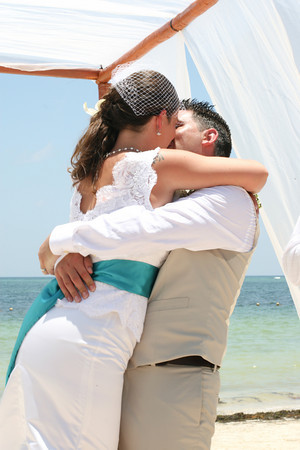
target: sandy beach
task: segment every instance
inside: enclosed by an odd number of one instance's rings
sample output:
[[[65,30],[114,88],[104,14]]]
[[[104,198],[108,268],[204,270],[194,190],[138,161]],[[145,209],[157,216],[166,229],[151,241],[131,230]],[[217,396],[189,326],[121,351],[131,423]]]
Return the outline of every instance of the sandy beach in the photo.
[[[225,422],[216,421],[215,435],[213,436],[211,450],[295,450],[300,448],[300,412],[299,411],[291,411],[290,414],[281,413],[282,418],[274,420],[262,419],[253,419],[249,420]],[[265,417],[262,413],[261,417]]]

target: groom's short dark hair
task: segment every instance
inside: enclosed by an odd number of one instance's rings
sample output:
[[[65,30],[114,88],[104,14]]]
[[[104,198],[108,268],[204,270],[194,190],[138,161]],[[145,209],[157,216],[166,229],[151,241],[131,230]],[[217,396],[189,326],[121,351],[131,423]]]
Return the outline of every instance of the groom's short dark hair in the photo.
[[[218,138],[216,142],[215,148],[214,155],[217,156],[229,157],[231,152],[232,145],[230,128],[226,122],[221,115],[220,115],[214,110],[214,106],[206,102],[199,101],[195,99],[186,99],[181,101],[180,109],[193,111],[193,116],[197,124],[200,131],[210,128],[215,128],[218,132]]]

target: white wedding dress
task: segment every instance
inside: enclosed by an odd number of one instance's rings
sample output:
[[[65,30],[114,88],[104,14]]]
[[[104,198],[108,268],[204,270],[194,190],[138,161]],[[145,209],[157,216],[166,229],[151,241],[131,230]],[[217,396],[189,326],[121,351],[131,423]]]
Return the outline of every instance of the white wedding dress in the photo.
[[[123,375],[136,343],[140,338],[142,332],[147,303],[145,298],[97,281],[96,291],[80,303],[70,303],[63,299],[37,322],[26,336],[18,354],[16,364],[3,395],[0,407],[0,448],[10,450],[33,449],[82,449],[117,450],[120,417]],[[97,193],[96,207],[84,214],[80,210],[81,197],[76,188],[71,203],[71,220],[90,220],[101,214],[110,212],[128,205],[139,204],[151,210],[150,195],[157,178],[151,164],[159,149],[138,153],[126,153],[121,161],[116,163],[113,172],[113,185],[102,187]],[[148,249],[142,248],[140,253],[121,258],[145,262],[159,267],[166,258],[166,252],[152,254],[150,244]],[[95,263],[99,258],[92,257]]]

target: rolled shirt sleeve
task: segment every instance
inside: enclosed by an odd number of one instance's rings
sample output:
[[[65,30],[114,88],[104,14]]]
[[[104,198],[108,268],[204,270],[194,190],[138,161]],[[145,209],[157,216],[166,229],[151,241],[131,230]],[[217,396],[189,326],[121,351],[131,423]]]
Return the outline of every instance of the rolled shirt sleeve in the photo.
[[[134,254],[143,246],[151,246],[151,251],[160,250],[169,251],[178,248],[184,248],[195,251],[220,248],[242,252],[248,251],[252,248],[256,226],[256,211],[252,200],[244,189],[233,186],[220,186],[203,189],[195,192],[188,197],[183,198],[154,210],[148,210],[141,206],[131,206],[120,209],[109,214],[104,214],[90,221],[80,221],[58,226],[52,232],[50,238],[50,247],[52,252],[57,255],[70,252],[96,256],[102,258],[120,258],[124,255]]]

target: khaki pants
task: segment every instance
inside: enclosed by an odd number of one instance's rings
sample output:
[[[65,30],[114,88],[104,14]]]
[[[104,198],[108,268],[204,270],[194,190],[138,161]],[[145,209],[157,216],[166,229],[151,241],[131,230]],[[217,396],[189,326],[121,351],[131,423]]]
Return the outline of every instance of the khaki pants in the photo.
[[[220,384],[218,371],[214,373],[211,368],[170,365],[164,366],[146,366],[135,369],[127,369],[123,394],[122,412],[119,450],[206,450],[210,448],[210,444],[214,429]]]

